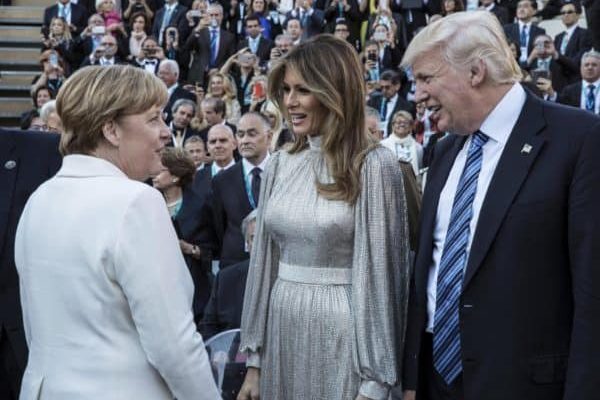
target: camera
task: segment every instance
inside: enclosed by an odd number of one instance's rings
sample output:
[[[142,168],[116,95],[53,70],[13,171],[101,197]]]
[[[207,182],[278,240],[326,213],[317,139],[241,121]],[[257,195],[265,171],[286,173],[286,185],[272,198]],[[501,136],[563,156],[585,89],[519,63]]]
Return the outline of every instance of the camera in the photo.
[[[176,30],[174,29],[169,29],[167,32],[168,37],[172,40],[174,41],[176,37]]]
[[[550,71],[543,69],[536,69],[532,71],[531,72],[531,76],[533,83],[537,83],[538,79],[541,78],[547,79],[551,79],[550,75]]]
[[[368,61],[376,63],[378,60],[377,53],[375,52],[368,52],[367,55],[367,59]]]
[[[376,41],[381,41],[386,40],[387,36],[385,32],[379,31],[375,32],[374,31],[373,38]]]
[[[106,28],[103,26],[96,26],[92,27],[92,34],[97,35],[104,35],[106,31]]]
[[[253,62],[255,57],[253,54],[249,53],[244,53],[239,55],[239,62],[242,63],[249,63]]]

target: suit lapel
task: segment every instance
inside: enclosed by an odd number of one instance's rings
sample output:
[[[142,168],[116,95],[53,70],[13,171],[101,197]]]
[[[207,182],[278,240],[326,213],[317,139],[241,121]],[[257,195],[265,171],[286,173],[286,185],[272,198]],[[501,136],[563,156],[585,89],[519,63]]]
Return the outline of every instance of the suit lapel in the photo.
[[[15,188],[17,174],[19,166],[19,156],[13,134],[2,134],[7,138],[8,143],[0,147],[0,187],[5,194],[0,197],[0,248],[3,248],[4,240],[11,210],[12,199]],[[10,165],[15,165],[11,169]]]
[[[508,210],[526,178],[546,140],[537,134],[545,125],[542,102],[534,98],[531,94],[527,92],[527,98],[521,113],[504,149],[493,176],[482,205],[469,256],[463,286],[463,290],[465,289],[481,265],[494,240]]]

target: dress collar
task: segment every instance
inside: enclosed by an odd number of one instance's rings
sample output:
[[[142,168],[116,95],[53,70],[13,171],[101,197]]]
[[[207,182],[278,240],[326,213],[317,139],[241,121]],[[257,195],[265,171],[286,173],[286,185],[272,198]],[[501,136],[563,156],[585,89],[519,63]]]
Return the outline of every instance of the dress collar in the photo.
[[[307,137],[310,148],[313,149],[319,150],[321,149],[321,145],[322,139],[321,135],[315,136],[317,135],[313,136],[308,135]]]

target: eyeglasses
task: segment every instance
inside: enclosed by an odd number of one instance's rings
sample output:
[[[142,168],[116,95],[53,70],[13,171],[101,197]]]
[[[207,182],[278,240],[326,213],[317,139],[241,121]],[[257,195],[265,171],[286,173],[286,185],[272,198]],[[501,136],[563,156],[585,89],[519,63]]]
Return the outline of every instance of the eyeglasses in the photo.
[[[391,124],[393,125],[403,127],[407,127],[411,125],[409,122],[405,121],[396,121]]]
[[[344,28],[335,28],[335,32],[348,32],[348,29]]]
[[[561,10],[560,15],[564,15],[575,14],[576,12],[572,10],[567,10],[569,11],[562,11]]]
[[[100,43],[100,45],[105,46],[116,46],[116,44],[114,43]]]

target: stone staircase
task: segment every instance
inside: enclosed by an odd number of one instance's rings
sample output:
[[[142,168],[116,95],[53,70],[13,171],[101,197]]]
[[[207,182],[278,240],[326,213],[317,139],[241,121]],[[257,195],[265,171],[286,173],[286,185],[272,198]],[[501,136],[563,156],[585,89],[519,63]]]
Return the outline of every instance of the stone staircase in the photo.
[[[38,62],[40,53],[40,29],[43,17],[43,9],[54,2],[51,0],[13,0],[12,6],[0,6],[0,127],[13,127],[18,126],[20,114],[33,106],[29,92],[32,81],[36,75],[40,75],[41,69]]]

